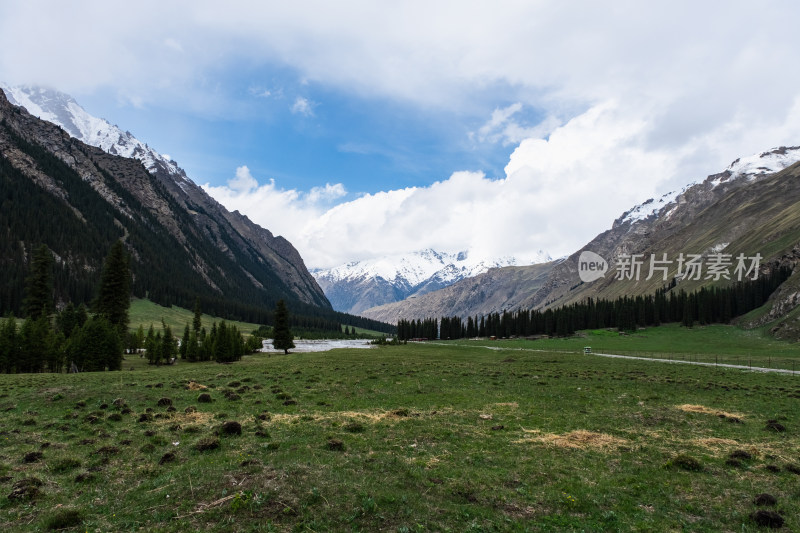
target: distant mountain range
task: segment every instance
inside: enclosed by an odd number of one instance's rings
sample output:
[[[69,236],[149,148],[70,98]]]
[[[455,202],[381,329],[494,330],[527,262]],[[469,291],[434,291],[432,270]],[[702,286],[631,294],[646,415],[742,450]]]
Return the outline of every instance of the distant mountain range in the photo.
[[[781,147],[734,161],[727,169],[655,200],[649,200],[622,214],[610,229],[601,233],[585,246],[568,257],[548,264],[498,269],[416,298],[365,310],[362,314],[373,319],[396,321],[400,318],[416,319],[432,316],[473,316],[508,310],[557,307],[589,298],[610,298],[651,294],[658,289],[694,291],[703,286],[729,283],[733,280],[711,276],[705,270],[698,280],[678,272],[680,257],[696,254],[700,264],[718,261],[730,261],[728,275],[735,281],[736,257],[752,258],[759,254],[758,271],[762,274],[784,265],[794,269],[800,264],[800,162],[800,147]],[[751,325],[772,324],[773,332],[782,337],[800,339],[800,275],[795,271],[760,312],[750,314],[742,320]],[[583,252],[594,252],[609,264],[606,276],[584,283],[579,274],[579,258]],[[620,265],[628,264],[635,253],[641,262],[639,276],[621,275]],[[648,277],[651,265],[665,268],[653,271],[659,275]],[[651,263],[652,256],[665,263]]]
[[[536,256],[523,261],[514,257],[487,259],[466,251],[455,253],[444,253],[429,249],[406,254],[400,254],[353,262],[330,269],[316,269],[311,272],[335,309],[354,314],[360,314],[366,309],[410,298],[415,298],[430,292],[438,290],[464,279],[473,277],[494,268],[547,262],[552,259],[545,253],[540,251]]]
[[[131,255],[135,294],[168,305],[174,303],[190,307],[198,297],[207,311],[217,310],[220,316],[244,315],[252,311],[272,309],[277,299],[286,299],[294,312],[334,317],[332,307],[293,246],[284,238],[276,237],[237,212],[229,212],[187,177],[177,164],[121,129],[90,115],[66,94],[34,87],[4,87],[0,94],[0,162],[3,166],[0,230],[5,236],[0,254],[0,271],[7,283],[0,298],[0,311],[19,310],[25,268],[33,246],[45,242],[57,257],[56,289],[60,298],[85,301],[90,297],[102,259],[113,241],[122,237]]]

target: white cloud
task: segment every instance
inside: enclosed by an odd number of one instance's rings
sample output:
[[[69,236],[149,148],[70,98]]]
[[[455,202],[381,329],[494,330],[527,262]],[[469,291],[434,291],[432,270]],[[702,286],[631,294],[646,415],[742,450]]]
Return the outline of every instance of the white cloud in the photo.
[[[293,190],[280,190],[274,183],[249,189],[238,188],[239,172],[226,188],[204,187],[229,209],[238,209],[258,223],[288,238],[299,250],[310,267],[325,267],[374,256],[429,247],[445,251],[471,250],[477,254],[489,256],[516,254],[522,258],[535,256],[541,248],[555,257],[575,251],[630,207],[656,193],[657,184],[670,177],[675,165],[666,154],[643,147],[648,130],[647,122],[628,115],[619,104],[611,101],[596,106],[553,131],[548,140],[527,139],[512,153],[503,179],[493,181],[480,172],[456,172],[446,179],[425,187],[413,187],[367,195],[330,206],[347,194],[340,183],[315,189],[306,194]]]
[[[725,167],[736,157],[800,140],[800,70],[794,68],[800,37],[793,25],[800,12],[797,2],[777,0],[757,6],[744,2],[584,2],[372,2],[368,0],[260,3],[232,0],[222,9],[212,0],[166,2],[143,0],[121,18],[114,4],[98,0],[82,2],[0,2],[0,71],[8,83],[43,83],[71,92],[113,86],[123,98],[142,106],[160,98],[190,109],[223,109],[215,79],[221,65],[264,65],[264,69],[290,70],[313,87],[379,101],[399,101],[423,112],[427,109],[488,118],[473,134],[473,140],[515,146],[503,179],[492,181],[479,172],[457,173],[430,186],[375,193],[329,207],[348,198],[334,185],[307,192],[259,184],[243,166],[227,187],[207,187],[223,204],[238,210],[294,242],[310,265],[322,266],[379,253],[432,246],[453,251],[470,245],[504,253],[543,249],[554,255],[572,252],[635,203]],[[294,113],[312,115],[315,103],[303,96],[286,102]],[[541,110],[546,118],[534,126],[519,118],[526,109]],[[371,153],[369,145],[343,144],[342,152]],[[178,44],[183,54],[163,54],[164,45]]]
[[[477,132],[470,132],[470,138],[483,142],[496,143],[500,142],[505,146],[519,143],[525,139],[545,137],[561,123],[555,116],[549,116],[535,126],[525,126],[521,124],[513,117],[524,108],[522,103],[518,102],[503,108],[496,108],[487,122],[479,128]]]
[[[304,116],[309,117],[314,115],[313,107],[313,103],[305,97],[298,96],[291,107],[291,111],[295,114],[299,114]]]
[[[274,95],[271,90],[260,87],[251,87],[248,91],[251,95],[256,97],[263,98],[268,98]]]
[[[248,194],[255,188],[258,186],[257,179],[253,178],[248,167],[246,166],[241,166],[236,169],[235,177],[228,182],[228,187],[233,190],[241,194]]]

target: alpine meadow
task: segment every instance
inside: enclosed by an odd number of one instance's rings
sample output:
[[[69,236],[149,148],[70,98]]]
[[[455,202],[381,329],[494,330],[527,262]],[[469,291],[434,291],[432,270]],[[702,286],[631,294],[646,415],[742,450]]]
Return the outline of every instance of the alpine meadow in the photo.
[[[552,2],[232,2],[143,0],[120,11],[99,2],[0,1],[0,495],[1,530],[18,532],[709,532],[800,531],[800,74],[793,68],[800,45],[797,4],[782,0],[763,5],[692,3]]]

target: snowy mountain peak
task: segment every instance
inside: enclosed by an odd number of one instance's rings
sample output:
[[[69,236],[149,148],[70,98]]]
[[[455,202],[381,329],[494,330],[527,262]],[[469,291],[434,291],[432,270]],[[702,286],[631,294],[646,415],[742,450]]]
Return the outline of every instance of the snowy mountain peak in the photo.
[[[751,180],[759,176],[772,174],[784,169],[800,160],[800,146],[794,147],[781,147],[747,157],[735,160],[725,171],[730,172],[733,179],[742,176],[746,176]]]
[[[456,253],[437,252],[431,249],[426,249],[417,252],[387,256],[352,262],[329,269],[318,269],[311,273],[318,279],[323,277],[333,281],[362,279],[369,277],[379,277],[387,281],[402,283],[411,287],[416,286],[437,275],[443,281],[449,281],[452,276],[461,279],[482,273],[491,268],[546,262],[550,260],[550,256],[541,251],[529,261],[523,261],[511,256],[492,260],[480,258],[466,250]],[[446,275],[445,272],[453,272],[453,275]]]
[[[626,212],[617,223],[636,222],[658,214],[667,206],[675,204],[679,197],[692,187],[705,183],[713,188],[722,183],[743,178],[751,181],[760,177],[776,173],[790,166],[800,160],[800,146],[793,147],[780,147],[746,157],[737,159],[728,166],[726,170],[721,173],[710,176],[703,181],[695,181],[678,190],[666,193],[657,199],[650,199]]]
[[[316,269],[311,272],[325,292],[335,309],[356,314],[370,307],[419,295],[448,286],[460,280],[481,274],[492,268],[543,263],[551,260],[549,255],[541,251],[525,261],[511,256],[490,259],[468,250],[455,253],[439,252],[432,249],[426,249],[417,252],[387,256],[352,262],[329,269]]]
[[[61,127],[74,138],[112,154],[140,160],[149,172],[155,173],[161,170],[172,176],[178,184],[183,181],[191,182],[184,172],[170,157],[159,153],[137,139],[130,132],[125,131],[103,119],[92,116],[87,112],[69,95],[49,89],[30,86],[8,86],[0,83],[0,88],[4,91],[10,103],[24,107],[31,114]]]

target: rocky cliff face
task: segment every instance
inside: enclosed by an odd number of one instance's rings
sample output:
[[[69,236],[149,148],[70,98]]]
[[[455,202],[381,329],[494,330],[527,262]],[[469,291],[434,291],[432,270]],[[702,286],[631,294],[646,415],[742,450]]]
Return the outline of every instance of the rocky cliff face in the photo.
[[[238,213],[230,213],[184,175],[178,167],[152,158],[150,168],[146,169],[140,160],[117,156],[77,140],[60,127],[32,116],[22,108],[12,105],[0,90],[0,120],[4,126],[0,133],[0,155],[49,194],[55,196],[72,209],[77,217],[83,217],[64,187],[44,166],[21,147],[23,142],[54,156],[67,167],[77,173],[114,210],[120,228],[132,223],[155,236],[166,230],[177,249],[150,251],[184,257],[189,269],[203,280],[207,288],[221,298],[231,298],[235,294],[246,295],[251,305],[267,305],[281,297],[308,305],[330,309],[330,305],[319,286],[307,270],[299,254],[289,242],[256,225]],[[144,248],[128,243],[134,258],[145,253]],[[187,272],[175,272],[174,276],[188,276]]]

